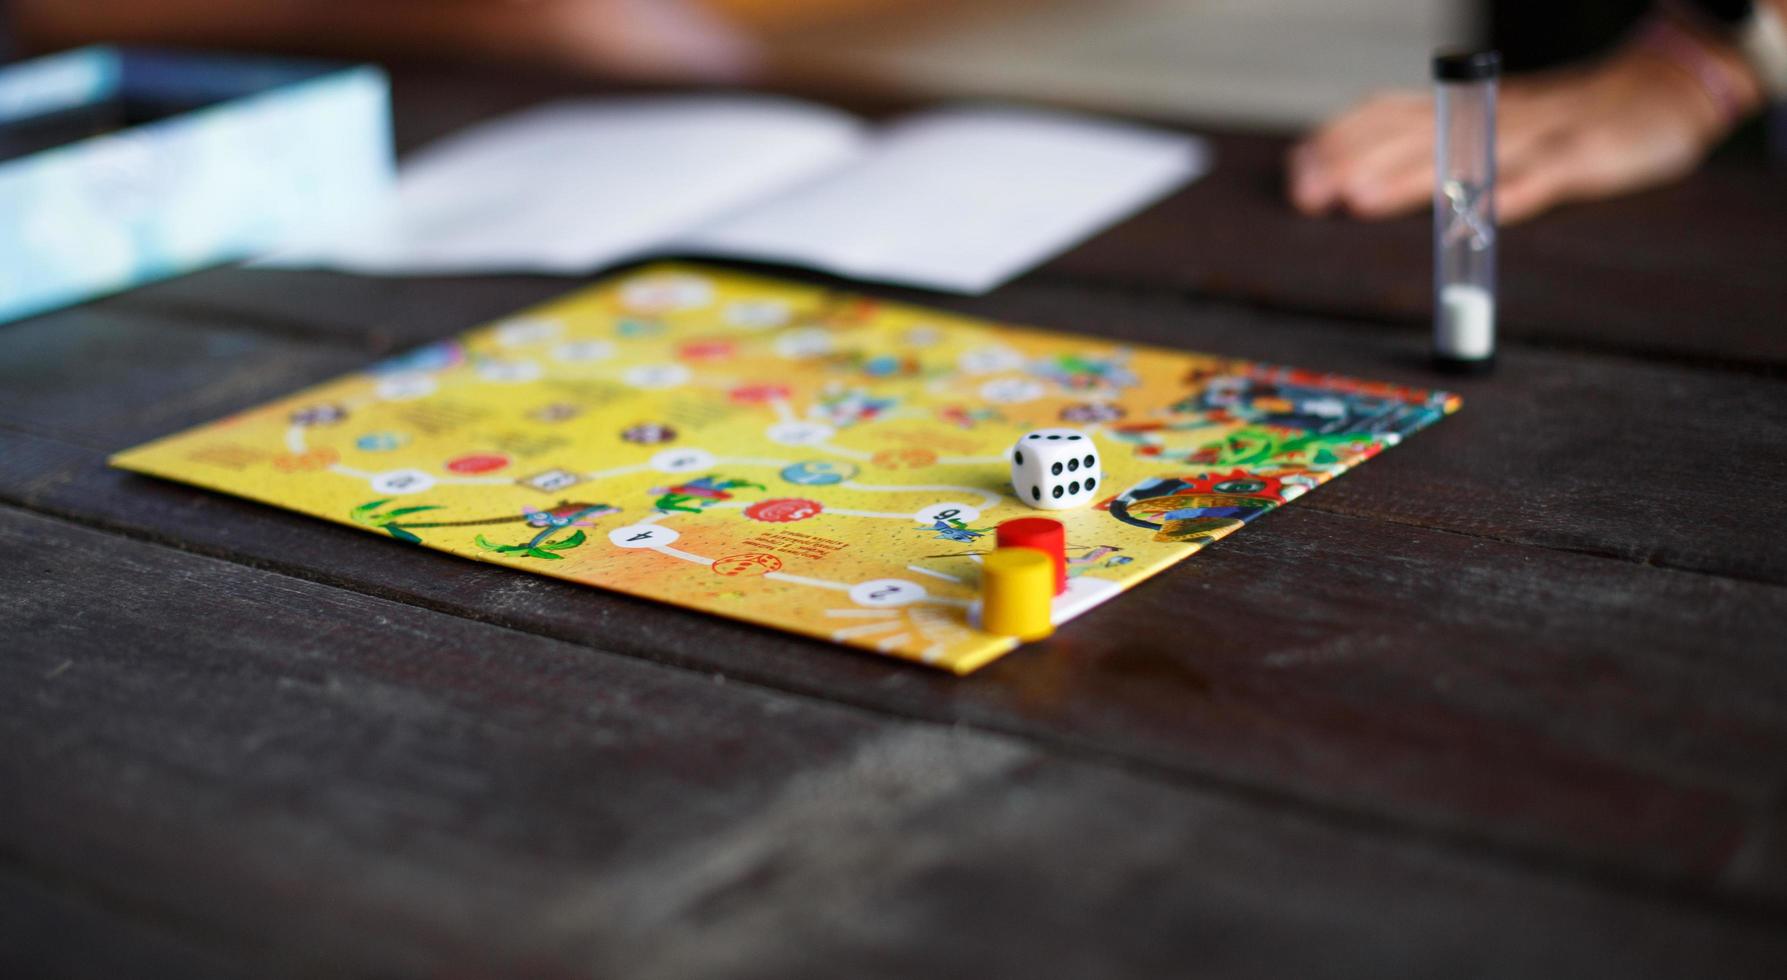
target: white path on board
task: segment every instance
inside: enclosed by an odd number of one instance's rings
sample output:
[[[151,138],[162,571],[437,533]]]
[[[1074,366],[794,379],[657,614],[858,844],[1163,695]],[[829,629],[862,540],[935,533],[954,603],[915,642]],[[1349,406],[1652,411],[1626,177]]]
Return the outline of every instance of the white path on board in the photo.
[[[957,491],[974,494],[980,497],[982,507],[992,507],[1001,501],[1001,495],[981,488],[958,485],[875,485],[863,484],[852,480],[842,482],[841,486],[872,492]]]
[[[799,584],[836,590],[848,591],[853,587],[846,583],[807,577],[781,572],[769,572],[762,577]]]
[[[874,622],[848,627],[834,631],[831,635],[834,640],[839,640],[884,631],[890,629],[902,629],[904,625],[903,619],[891,619],[883,621]]]
[[[916,520],[912,512],[903,512],[899,513],[866,511],[841,508],[828,508],[820,513],[828,514],[886,519],[894,519],[911,522]]]
[[[844,448],[828,443],[813,444],[813,448],[836,455],[859,460],[869,460],[873,458],[873,454],[865,451]]]
[[[584,475],[585,480],[596,480],[605,478],[625,475],[650,469],[649,463],[637,463],[600,471],[591,472]]]
[[[949,457],[939,457],[936,463],[944,465],[987,465],[1007,463],[1009,459],[1009,453],[996,456],[972,457],[957,456]]]
[[[681,550],[669,545],[657,545],[647,549],[672,557],[711,568],[714,560],[697,555]]]
[[[909,565],[905,567],[910,571],[959,584],[965,584],[961,578],[941,572],[916,565]]]

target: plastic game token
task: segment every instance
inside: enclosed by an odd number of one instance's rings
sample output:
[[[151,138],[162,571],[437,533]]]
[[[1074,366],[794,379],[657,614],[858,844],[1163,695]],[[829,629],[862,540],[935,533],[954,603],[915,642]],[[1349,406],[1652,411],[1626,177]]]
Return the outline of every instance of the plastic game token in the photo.
[[[997,548],[982,560],[982,627],[989,632],[1014,637],[1025,642],[1048,637],[1053,631],[1051,608],[1054,592],[1051,586],[1052,571],[1049,559],[1038,551],[1027,548]]]
[[[1038,517],[1015,518],[1002,522],[996,528],[996,543],[999,548],[1011,547],[1032,549],[1047,555],[1053,564],[1055,580],[1055,595],[1065,591],[1067,584],[1065,552],[1065,529],[1062,523],[1053,519]]]

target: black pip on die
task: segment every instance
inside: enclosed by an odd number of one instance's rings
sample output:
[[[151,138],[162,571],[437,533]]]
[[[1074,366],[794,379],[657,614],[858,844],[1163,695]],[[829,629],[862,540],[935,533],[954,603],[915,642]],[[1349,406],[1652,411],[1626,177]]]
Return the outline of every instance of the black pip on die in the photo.
[[[1014,491],[1022,502],[1038,509],[1059,510],[1083,506],[1095,499],[1097,489],[1103,478],[1099,456],[1092,440],[1082,432],[1067,428],[1048,428],[1029,432],[1018,440],[1011,453],[1011,478]]]

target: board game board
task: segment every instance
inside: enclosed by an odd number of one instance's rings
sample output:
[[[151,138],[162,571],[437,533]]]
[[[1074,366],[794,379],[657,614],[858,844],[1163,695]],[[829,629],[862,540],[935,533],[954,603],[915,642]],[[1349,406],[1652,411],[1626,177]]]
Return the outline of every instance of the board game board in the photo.
[[[1068,425],[1087,431],[1101,451],[1108,494],[1094,508],[1049,513],[1067,525],[1070,586],[1054,603],[1057,623],[1086,611],[1457,409],[1455,395],[1001,325],[814,287],[681,264],[652,266],[599,283],[479,330],[206,426],[118,454],[113,464],[297,510],[421,546],[646,597],[967,673],[1012,649],[1017,641],[976,629],[977,564],[999,521],[1036,514],[1010,494],[1006,452],[1027,428]]]

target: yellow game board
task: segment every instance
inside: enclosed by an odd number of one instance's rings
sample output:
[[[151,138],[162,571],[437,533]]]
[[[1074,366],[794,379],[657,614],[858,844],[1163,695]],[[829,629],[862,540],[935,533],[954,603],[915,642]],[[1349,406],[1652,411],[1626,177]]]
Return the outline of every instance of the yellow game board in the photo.
[[[1050,513],[1068,528],[1070,587],[1054,604],[1057,623],[1086,611],[1456,409],[1456,396],[1017,327],[692,265],[657,265],[610,279],[505,320],[235,416],[119,454],[113,465],[263,501],[425,547],[663,601],[968,673],[1017,645],[974,627],[979,562],[999,521],[1036,514],[1009,493],[1007,450],[1026,429],[1069,424],[1093,436],[1111,493],[1092,508]]]

